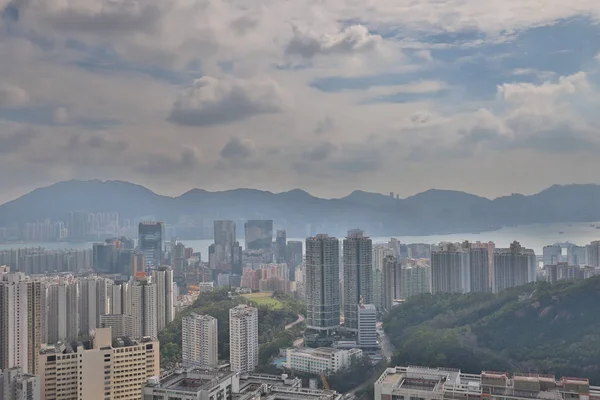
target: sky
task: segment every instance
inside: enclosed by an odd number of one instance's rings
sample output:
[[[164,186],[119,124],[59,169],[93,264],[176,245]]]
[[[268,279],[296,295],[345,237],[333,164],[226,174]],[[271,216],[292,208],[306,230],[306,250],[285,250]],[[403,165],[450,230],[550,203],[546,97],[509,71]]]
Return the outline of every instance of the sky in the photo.
[[[600,79],[600,2],[596,0],[161,0],[0,0],[0,201],[6,201],[40,186],[68,179],[121,179],[141,184],[161,194],[178,195],[194,187],[215,191],[241,187],[281,192],[299,187],[321,197],[341,197],[356,189],[406,196],[432,188],[462,190],[491,198],[512,193],[534,193],[553,184],[600,183],[599,83]]]

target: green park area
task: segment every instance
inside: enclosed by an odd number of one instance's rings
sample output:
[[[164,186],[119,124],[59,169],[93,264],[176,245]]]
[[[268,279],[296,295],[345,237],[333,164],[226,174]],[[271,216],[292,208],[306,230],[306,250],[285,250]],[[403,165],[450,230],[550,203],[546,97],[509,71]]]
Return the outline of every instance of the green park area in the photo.
[[[263,306],[275,310],[283,309],[283,305],[281,301],[273,297],[273,292],[259,292],[257,293],[253,293],[241,295],[246,299],[252,303],[259,307]]]

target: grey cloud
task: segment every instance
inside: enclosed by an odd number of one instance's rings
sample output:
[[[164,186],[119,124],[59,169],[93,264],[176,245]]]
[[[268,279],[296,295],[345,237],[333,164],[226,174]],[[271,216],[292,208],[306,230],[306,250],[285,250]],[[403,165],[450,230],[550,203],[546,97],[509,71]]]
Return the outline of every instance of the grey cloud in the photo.
[[[286,100],[279,85],[274,80],[220,80],[206,76],[194,81],[192,85],[180,93],[175,102],[168,120],[173,123],[180,125],[197,126],[209,126],[242,120],[258,114],[278,113],[283,110]]]
[[[14,107],[21,106],[25,104],[29,101],[29,97],[27,92],[23,89],[17,86],[11,84],[5,83],[0,83],[0,107]]]
[[[312,58],[318,54],[330,55],[331,54],[345,54],[370,51],[376,48],[382,39],[380,35],[375,35],[370,33],[367,28],[361,25],[353,25],[346,28],[336,35],[318,35],[308,31],[303,31],[294,26],[293,29],[293,36],[286,46],[286,54],[291,55],[297,55],[307,59]]]
[[[19,130],[11,134],[4,136],[0,136],[0,154],[9,154],[19,150],[27,146],[38,136],[38,132],[31,129],[28,128]]]
[[[324,142],[302,153],[302,157],[304,160],[311,161],[322,161],[330,157],[337,149],[335,145],[330,142]]]
[[[327,117],[322,120],[318,122],[314,132],[316,133],[314,134],[321,135],[333,131],[335,127],[335,122],[331,117]]]
[[[231,27],[236,34],[240,36],[245,34],[249,31],[255,28],[259,25],[259,20],[253,16],[245,15],[236,19],[231,23]]]
[[[238,137],[234,136],[229,139],[229,140],[221,150],[220,154],[223,159],[236,160],[241,160],[250,158],[254,152],[254,146],[252,142],[248,140],[242,139]]]
[[[197,167],[200,163],[200,161],[197,150],[193,147],[188,146],[182,148],[178,155],[174,156],[161,154],[156,154],[149,157],[147,162],[141,166],[137,168],[137,171],[143,174],[152,175],[166,175],[183,172],[188,172]]]
[[[117,140],[105,134],[99,133],[94,134],[75,134],[70,137],[67,144],[68,151],[104,151],[116,153],[124,151],[129,148],[129,143],[124,140]]]

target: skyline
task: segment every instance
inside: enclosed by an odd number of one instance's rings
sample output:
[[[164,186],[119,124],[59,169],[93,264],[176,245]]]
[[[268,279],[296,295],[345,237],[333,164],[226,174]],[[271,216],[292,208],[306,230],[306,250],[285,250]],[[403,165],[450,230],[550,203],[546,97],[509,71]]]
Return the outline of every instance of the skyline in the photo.
[[[338,197],[359,187],[372,192],[399,192],[403,196],[433,187],[460,190],[491,197],[513,192],[531,193],[555,183],[600,182],[594,171],[600,168],[597,106],[600,71],[599,3],[583,0],[567,3],[547,0],[542,8],[537,0],[490,0],[483,5],[477,0],[355,2],[350,0],[320,2],[259,0],[250,7],[236,0],[112,1],[0,0],[0,169],[11,172],[0,176],[4,202],[39,186],[71,178],[126,179],[172,195],[192,186],[215,190],[247,186],[279,192],[299,187],[322,197]]]

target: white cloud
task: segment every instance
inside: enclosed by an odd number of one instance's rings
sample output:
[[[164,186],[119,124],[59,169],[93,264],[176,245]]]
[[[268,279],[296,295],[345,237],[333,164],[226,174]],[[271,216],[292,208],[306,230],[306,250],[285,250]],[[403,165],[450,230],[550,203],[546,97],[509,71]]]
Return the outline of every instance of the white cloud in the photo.
[[[56,123],[63,123],[67,121],[68,119],[68,114],[65,108],[63,107],[59,107],[54,110],[53,115],[53,121]]]
[[[293,36],[286,47],[286,53],[292,55],[298,55],[305,58],[311,58],[318,54],[328,55],[343,54],[349,54],[357,52],[366,52],[374,50],[378,47],[383,38],[379,35],[371,34],[365,26],[359,25],[352,25],[334,34],[326,34],[320,35],[308,30],[303,30],[294,25],[293,30]]]
[[[282,90],[278,83],[270,79],[262,79],[242,80],[227,78],[218,79],[206,76],[194,81],[192,85],[181,92],[175,102],[169,118],[171,122],[182,125],[208,126],[246,119],[254,115],[274,113],[284,111],[286,100]]]
[[[29,96],[27,92],[23,89],[17,86],[7,83],[0,83],[0,107],[16,107],[25,105],[29,100]]]

